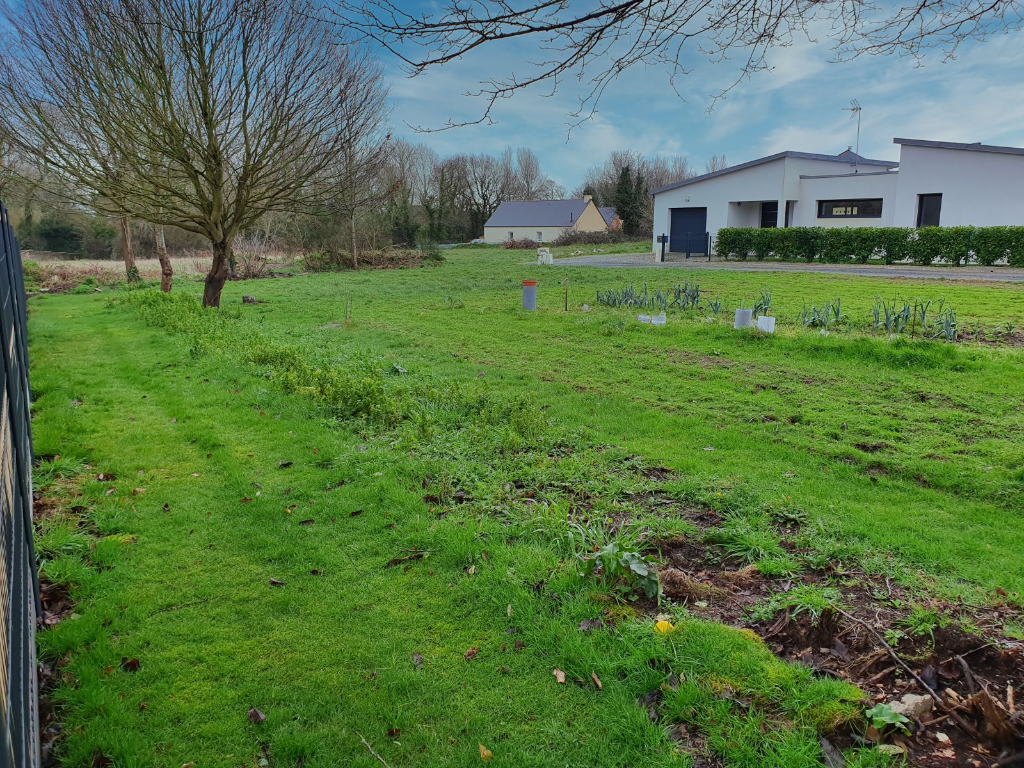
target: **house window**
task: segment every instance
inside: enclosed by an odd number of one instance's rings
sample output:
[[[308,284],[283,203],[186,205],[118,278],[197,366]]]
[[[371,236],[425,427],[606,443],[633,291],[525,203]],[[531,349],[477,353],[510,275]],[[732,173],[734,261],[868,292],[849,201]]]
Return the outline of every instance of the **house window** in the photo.
[[[939,226],[941,209],[942,194],[922,194],[918,196],[918,206],[917,227]]]
[[[818,200],[818,218],[881,218],[883,199],[849,199],[847,200]]]
[[[770,202],[761,202],[760,228],[776,228],[778,224],[778,201],[772,201]]]
[[[515,239],[513,231],[509,231],[507,240],[511,241]]]
[[[536,240],[538,242],[543,242],[543,235],[542,231],[537,231],[537,235]]]

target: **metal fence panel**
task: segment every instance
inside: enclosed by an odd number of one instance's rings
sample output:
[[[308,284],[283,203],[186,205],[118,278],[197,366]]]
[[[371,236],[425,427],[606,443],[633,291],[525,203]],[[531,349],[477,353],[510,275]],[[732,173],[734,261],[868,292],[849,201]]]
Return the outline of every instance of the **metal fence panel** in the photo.
[[[20,249],[6,210],[0,202],[0,363],[4,367],[0,379],[0,544],[0,718],[0,768],[35,768],[40,765],[38,718],[38,684],[35,638],[36,621],[40,613],[38,581],[32,538],[32,457],[28,363],[26,299]]]

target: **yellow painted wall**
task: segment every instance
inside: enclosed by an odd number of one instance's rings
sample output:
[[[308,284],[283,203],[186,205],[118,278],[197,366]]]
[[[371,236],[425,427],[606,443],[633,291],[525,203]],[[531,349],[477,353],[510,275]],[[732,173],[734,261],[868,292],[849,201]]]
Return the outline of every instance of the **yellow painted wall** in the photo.
[[[595,204],[591,201],[578,218],[575,228],[577,231],[590,232],[601,232],[607,230],[607,225],[603,217]]]

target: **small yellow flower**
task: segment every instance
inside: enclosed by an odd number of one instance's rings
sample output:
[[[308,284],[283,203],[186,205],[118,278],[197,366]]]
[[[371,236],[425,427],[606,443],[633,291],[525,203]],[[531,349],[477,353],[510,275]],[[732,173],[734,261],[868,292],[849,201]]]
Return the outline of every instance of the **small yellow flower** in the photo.
[[[654,626],[654,631],[661,633],[666,634],[670,632],[674,629],[674,625],[670,622],[666,620],[662,620],[657,622]]]

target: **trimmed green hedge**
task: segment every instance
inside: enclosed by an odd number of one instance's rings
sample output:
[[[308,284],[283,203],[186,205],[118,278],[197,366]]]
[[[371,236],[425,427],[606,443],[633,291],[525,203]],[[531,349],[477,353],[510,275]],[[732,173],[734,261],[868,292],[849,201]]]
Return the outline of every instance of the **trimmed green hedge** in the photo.
[[[719,230],[715,244],[716,253],[727,258],[762,260],[766,258],[817,260],[830,263],[867,262],[871,259],[879,259],[889,263],[910,259],[916,264],[929,264],[940,258],[957,265],[968,263],[991,265],[1006,256],[1012,266],[1024,266],[1024,226],[997,226],[993,227],[931,227],[918,229],[890,227],[800,227],[771,229],[749,228],[726,228]]]

